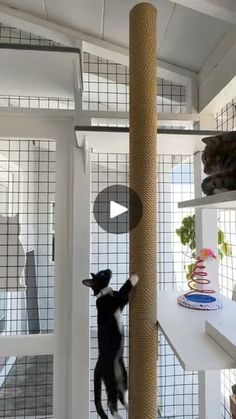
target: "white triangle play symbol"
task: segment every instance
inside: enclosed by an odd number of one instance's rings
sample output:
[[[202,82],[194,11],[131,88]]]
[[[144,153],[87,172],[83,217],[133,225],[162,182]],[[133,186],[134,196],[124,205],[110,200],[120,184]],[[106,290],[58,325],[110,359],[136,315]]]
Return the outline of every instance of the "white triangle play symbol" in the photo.
[[[110,218],[112,219],[128,211],[128,208],[124,207],[126,206],[121,205],[114,201],[110,201]]]

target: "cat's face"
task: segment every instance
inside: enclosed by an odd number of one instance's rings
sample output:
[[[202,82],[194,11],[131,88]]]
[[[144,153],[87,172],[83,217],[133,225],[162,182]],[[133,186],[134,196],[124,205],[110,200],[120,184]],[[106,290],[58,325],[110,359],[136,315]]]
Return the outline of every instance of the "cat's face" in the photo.
[[[92,279],[86,279],[82,281],[84,285],[89,287],[93,289],[94,293],[94,295],[97,295],[101,290],[109,285],[110,280],[112,276],[112,272],[110,269],[106,269],[106,270],[99,271],[97,274],[91,273]]]

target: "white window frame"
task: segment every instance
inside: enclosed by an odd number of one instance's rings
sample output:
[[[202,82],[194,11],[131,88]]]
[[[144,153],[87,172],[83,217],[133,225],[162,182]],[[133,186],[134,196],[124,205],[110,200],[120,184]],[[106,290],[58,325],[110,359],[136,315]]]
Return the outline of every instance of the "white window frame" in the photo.
[[[15,111],[10,109],[0,112],[0,139],[43,139],[56,141],[57,158],[56,163],[56,208],[55,227],[57,239],[55,251],[55,277],[54,300],[54,333],[37,335],[0,336],[0,356],[4,356],[53,355],[53,385],[53,419],[70,419],[71,391],[71,324],[72,276],[73,272],[72,265],[72,214],[73,190],[71,186],[73,175],[72,155],[76,147],[73,129],[73,112],[46,111],[19,110]]]

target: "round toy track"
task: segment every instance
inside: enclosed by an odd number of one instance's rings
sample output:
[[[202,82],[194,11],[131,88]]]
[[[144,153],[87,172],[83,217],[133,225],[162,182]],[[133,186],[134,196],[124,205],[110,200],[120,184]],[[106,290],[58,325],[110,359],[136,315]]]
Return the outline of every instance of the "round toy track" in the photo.
[[[210,296],[209,294],[197,293],[189,294],[187,293],[183,295],[178,297],[177,302],[182,306],[191,309],[207,311],[222,309],[222,302],[220,298],[216,296]]]

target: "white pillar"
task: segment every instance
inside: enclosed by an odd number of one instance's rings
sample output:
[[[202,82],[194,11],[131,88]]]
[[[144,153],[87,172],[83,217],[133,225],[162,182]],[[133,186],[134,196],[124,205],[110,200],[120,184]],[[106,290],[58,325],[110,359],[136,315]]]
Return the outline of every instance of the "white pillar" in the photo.
[[[198,375],[199,393],[199,419],[221,419],[221,402],[220,379],[220,371],[200,371]],[[218,245],[217,234],[217,210],[211,209],[195,209],[196,235],[196,245],[197,255],[202,248],[210,248],[217,254]],[[201,153],[199,152],[194,155],[194,163],[195,197],[197,198],[202,196],[201,185],[203,174],[201,157]],[[218,290],[218,262],[213,259],[207,264],[206,262],[208,276],[211,281],[211,288]]]
[[[85,167],[85,161],[82,149],[75,148],[73,155],[73,280],[72,303],[72,341],[71,364],[71,419],[76,419],[80,418],[89,419],[90,383],[90,297],[89,290],[82,283],[82,279],[90,277],[90,192],[90,152],[87,158],[87,170]]]
[[[56,160],[56,172],[55,229],[56,233],[55,258],[55,286],[54,291],[55,295],[54,314],[55,323],[54,330],[55,341],[54,360],[54,372],[53,376],[54,396],[53,405],[54,418],[59,419],[69,419],[68,412],[68,398],[70,394],[68,387],[70,342],[71,332],[70,328],[71,308],[72,282],[72,273],[71,216],[72,189],[70,185],[72,184],[72,166],[71,162],[74,137],[72,139],[73,130],[72,125],[68,124],[67,128],[61,130],[59,141],[57,141]]]

